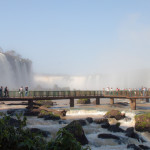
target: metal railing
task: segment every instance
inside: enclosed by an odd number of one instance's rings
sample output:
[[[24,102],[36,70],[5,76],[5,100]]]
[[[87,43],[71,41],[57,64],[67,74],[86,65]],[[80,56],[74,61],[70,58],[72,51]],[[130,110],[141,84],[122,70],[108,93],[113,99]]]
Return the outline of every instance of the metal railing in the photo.
[[[72,97],[93,96],[114,96],[118,97],[120,96],[124,97],[143,96],[150,96],[150,91],[130,91],[123,90],[119,91],[28,91],[27,94],[24,90],[23,93],[21,93],[18,91],[9,91],[8,93],[8,97],[14,98],[21,97],[69,97],[74,96]],[[3,95],[4,97],[4,94]]]

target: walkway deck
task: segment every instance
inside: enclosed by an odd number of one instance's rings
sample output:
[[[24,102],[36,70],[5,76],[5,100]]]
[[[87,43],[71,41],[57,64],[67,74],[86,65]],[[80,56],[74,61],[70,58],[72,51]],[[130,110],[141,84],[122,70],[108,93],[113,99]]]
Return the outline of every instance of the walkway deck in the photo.
[[[110,91],[112,92],[104,91],[30,91],[26,94],[24,91],[21,95],[18,91],[9,91],[8,95],[10,96],[6,97],[3,97],[5,96],[0,97],[0,101],[28,101],[28,103],[31,107],[33,105],[33,101],[40,100],[57,100],[66,99],[70,100],[70,107],[74,107],[74,99],[87,98],[95,98],[96,100],[96,105],[100,105],[100,99],[103,98],[110,98],[110,104],[114,104],[114,99],[129,99],[130,101],[130,105],[131,109],[135,110],[136,108],[136,99],[146,99],[146,102],[149,102],[150,96],[150,91],[130,91],[132,92],[126,91]]]

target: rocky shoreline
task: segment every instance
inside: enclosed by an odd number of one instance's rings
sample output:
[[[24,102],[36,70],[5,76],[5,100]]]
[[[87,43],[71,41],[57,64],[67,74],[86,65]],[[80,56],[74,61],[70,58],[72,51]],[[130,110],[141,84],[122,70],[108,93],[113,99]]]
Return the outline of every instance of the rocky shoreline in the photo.
[[[109,111],[102,117],[95,119],[91,117],[87,117],[86,119],[82,119],[74,120],[65,126],[64,128],[72,134],[76,139],[79,142],[83,145],[85,145],[89,143],[88,139],[85,134],[84,131],[83,126],[85,126],[88,124],[97,124],[101,125],[101,128],[103,128],[111,132],[113,134],[107,133],[102,133],[97,135],[97,138],[102,139],[110,139],[114,140],[119,144],[123,144],[125,140],[125,139],[120,136],[116,135],[114,135],[114,133],[119,132],[123,134],[128,138],[129,137],[134,139],[142,143],[138,145],[134,144],[127,144],[127,149],[141,150],[150,149],[147,145],[144,145],[146,141],[139,135],[136,132],[137,126],[139,126],[137,122],[140,122],[139,119],[134,119],[138,121],[135,123],[135,127],[130,127],[125,130],[121,129],[119,120],[123,119],[128,120],[132,119],[128,117],[127,117],[125,113],[121,113],[120,111],[116,110],[112,110],[110,111]],[[65,110],[58,111],[53,109],[45,108],[47,107],[40,105],[42,104],[38,105],[37,104],[36,102],[34,106],[32,109],[28,108],[23,112],[24,116],[35,116],[38,118],[42,118],[45,120],[58,120],[59,125],[60,124],[64,124],[66,123],[64,119],[65,116],[67,111]],[[37,128],[30,128],[30,131],[34,133],[41,133],[44,137],[48,137],[51,133],[49,131],[45,131]],[[15,110],[9,110],[8,109],[7,114],[13,116],[17,115],[18,110],[13,109]],[[14,126],[16,126],[20,123],[15,120],[16,119],[11,118],[10,124]],[[140,132],[146,131],[150,131],[148,126],[144,127],[141,129],[140,127]],[[140,116],[140,118],[144,118],[141,115]],[[137,117],[138,116],[134,117],[137,118]]]
[[[57,124],[62,124],[64,128],[72,134],[76,139],[79,142],[83,145],[91,144],[87,135],[87,131],[85,131],[85,127],[98,125],[99,126],[99,130],[103,129],[107,132],[98,133],[97,136],[97,140],[111,140],[115,141],[116,144],[122,144],[126,145],[126,149],[143,150],[150,149],[150,148],[146,143],[147,141],[138,134],[139,130],[140,132],[144,132],[146,131],[150,133],[150,129],[149,120],[150,116],[148,114],[143,117],[142,114],[135,116],[135,126],[133,127],[129,127],[126,129],[122,129],[121,125],[121,121],[123,120],[127,122],[133,119],[128,116],[126,116],[126,113],[121,113],[119,110],[113,109],[109,111],[102,116],[98,115],[100,116],[96,118],[90,117],[88,117],[84,119],[72,119],[72,121],[68,122],[67,121],[65,115],[66,117],[67,110],[57,110],[49,108],[48,109],[45,105],[41,104],[34,103],[34,107],[32,108],[27,108],[23,110],[19,109],[13,109],[6,111],[8,112],[6,113],[13,117],[11,117],[10,124],[13,126],[18,126],[19,122],[15,119],[16,114],[21,113],[25,116],[29,117],[33,117],[33,116],[46,121],[48,120],[53,121]],[[45,138],[47,138],[51,137],[51,132],[34,127],[30,127],[29,130],[33,133],[38,133],[42,134]],[[127,138],[133,139],[138,142],[127,142]],[[142,127],[138,124],[142,122],[142,124],[143,122]],[[145,118],[146,123],[143,123],[144,122],[143,118]],[[54,105],[50,102],[52,104],[46,104],[47,106],[50,105]],[[123,136],[118,135],[119,132]],[[146,125],[145,127],[143,126]]]

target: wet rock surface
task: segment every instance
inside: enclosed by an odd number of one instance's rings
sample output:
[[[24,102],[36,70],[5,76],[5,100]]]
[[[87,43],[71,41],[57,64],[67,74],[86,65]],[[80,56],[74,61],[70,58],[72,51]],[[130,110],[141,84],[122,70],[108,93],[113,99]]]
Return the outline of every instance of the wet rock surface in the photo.
[[[124,119],[125,118],[125,114],[122,114],[120,111],[116,110],[110,110],[112,111],[108,111],[104,116],[104,118],[115,118],[117,120]]]
[[[89,117],[87,118],[86,119],[88,123],[93,123],[93,118]]]
[[[108,123],[103,123],[101,126],[101,127],[106,129],[110,127],[110,124]]]
[[[95,119],[94,122],[95,123],[97,124],[108,123],[108,119],[106,118],[102,118],[98,119]]]
[[[110,125],[108,128],[109,131],[114,132],[126,132],[122,129],[117,125]]]
[[[132,127],[128,128],[127,128],[125,132],[126,134],[125,135],[131,138],[134,138],[138,140],[138,141],[145,142],[145,140],[138,135],[138,134],[134,132],[134,128]]]
[[[139,145],[139,147],[143,150],[150,150],[150,147],[142,145]]]
[[[88,143],[88,141],[86,137],[83,129],[79,121],[75,120],[73,121],[65,127],[64,128],[74,136],[78,142],[79,142],[83,145],[89,144]]]
[[[111,139],[120,140],[120,138],[118,136],[110,134],[100,134],[99,133],[98,138],[107,139]]]
[[[136,115],[135,118],[135,130],[141,132],[146,132],[146,131],[150,133],[150,113],[146,113],[144,114]]]
[[[87,124],[85,120],[79,119],[81,120],[77,120],[81,125],[82,126],[88,125]]]
[[[41,110],[39,109],[27,109],[24,114],[24,116],[38,116]]]
[[[129,149],[138,150],[142,150],[142,149],[134,144],[128,144],[127,147]]]

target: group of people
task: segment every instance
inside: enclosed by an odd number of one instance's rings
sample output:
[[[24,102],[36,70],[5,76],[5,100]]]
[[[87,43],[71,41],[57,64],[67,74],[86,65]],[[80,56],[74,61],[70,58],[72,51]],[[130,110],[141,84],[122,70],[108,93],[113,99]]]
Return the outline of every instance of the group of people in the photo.
[[[3,89],[2,85],[0,88],[0,97],[9,97],[9,91],[7,86]],[[19,87],[19,91],[20,97],[23,97],[24,95],[23,85],[20,89]],[[25,96],[28,96],[28,87],[25,87]]]
[[[24,96],[23,93],[24,93],[23,86],[20,88],[19,87],[19,91],[20,97],[23,97]],[[28,96],[28,87],[25,87],[25,96],[26,96]]]
[[[114,89],[111,87],[112,88],[108,87],[107,88],[103,88],[103,94],[107,93],[105,94],[109,95],[107,94],[112,94],[112,91],[117,91],[115,92],[124,91],[122,92],[126,91],[130,92],[128,93],[134,92],[134,95],[136,95],[138,91],[139,92],[141,93],[141,96],[145,96],[145,93],[148,91],[150,91],[150,88],[143,87],[139,88],[123,88],[125,89],[118,88]]]
[[[4,97],[2,96],[7,97],[9,97],[9,94],[7,86],[4,88],[4,92],[3,89],[3,87],[1,85],[0,90],[0,97]]]

